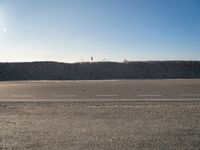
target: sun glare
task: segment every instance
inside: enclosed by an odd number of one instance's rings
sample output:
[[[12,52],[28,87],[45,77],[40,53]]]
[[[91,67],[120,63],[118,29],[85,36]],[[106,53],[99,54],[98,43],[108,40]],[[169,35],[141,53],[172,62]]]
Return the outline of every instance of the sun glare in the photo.
[[[8,31],[6,26],[4,25],[6,25],[5,22],[5,17],[4,13],[6,13],[2,10],[0,10],[0,32],[2,32],[6,33]]]
[[[5,27],[1,30],[5,33],[7,32],[7,28]]]

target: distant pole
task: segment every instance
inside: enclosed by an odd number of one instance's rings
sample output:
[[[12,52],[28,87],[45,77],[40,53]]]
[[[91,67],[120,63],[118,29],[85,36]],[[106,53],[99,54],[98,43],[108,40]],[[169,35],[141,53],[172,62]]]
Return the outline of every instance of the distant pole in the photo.
[[[93,61],[93,57],[91,57],[91,61]]]

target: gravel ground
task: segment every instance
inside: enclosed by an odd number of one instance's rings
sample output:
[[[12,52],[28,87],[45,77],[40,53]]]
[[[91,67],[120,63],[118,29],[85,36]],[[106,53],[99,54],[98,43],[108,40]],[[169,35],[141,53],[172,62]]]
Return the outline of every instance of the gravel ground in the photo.
[[[140,149],[167,150],[172,149],[191,150],[200,149],[200,102],[191,101],[189,102],[34,102],[0,102],[0,150],[56,150],[54,149],[63,150],[91,150],[129,150]]]

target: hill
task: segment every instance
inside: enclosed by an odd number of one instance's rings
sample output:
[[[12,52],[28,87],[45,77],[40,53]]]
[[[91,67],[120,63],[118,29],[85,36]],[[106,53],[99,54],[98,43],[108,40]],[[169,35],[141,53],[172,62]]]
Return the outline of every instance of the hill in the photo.
[[[200,78],[200,61],[135,61],[133,62],[126,62],[122,63],[114,62],[95,62],[75,63],[71,64],[69,63],[47,62],[36,62],[14,63],[0,63],[0,81],[11,80],[84,80],[107,79],[161,79],[194,78]]]

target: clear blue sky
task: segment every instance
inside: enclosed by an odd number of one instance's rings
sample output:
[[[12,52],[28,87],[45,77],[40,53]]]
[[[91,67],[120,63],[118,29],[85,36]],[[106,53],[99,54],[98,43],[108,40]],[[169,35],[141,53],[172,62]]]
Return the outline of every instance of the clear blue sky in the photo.
[[[0,62],[13,61],[56,61],[67,62],[88,61],[92,55],[97,62],[105,59],[109,61],[138,60],[200,60],[200,0],[0,0]]]

